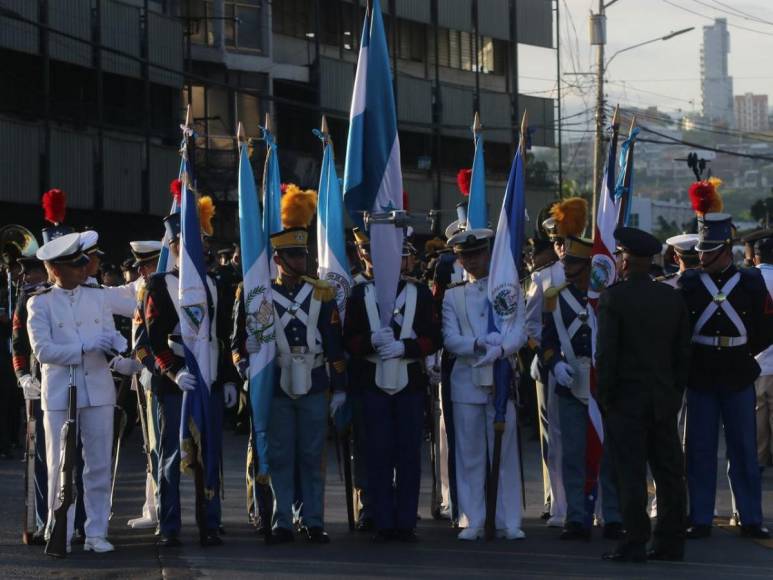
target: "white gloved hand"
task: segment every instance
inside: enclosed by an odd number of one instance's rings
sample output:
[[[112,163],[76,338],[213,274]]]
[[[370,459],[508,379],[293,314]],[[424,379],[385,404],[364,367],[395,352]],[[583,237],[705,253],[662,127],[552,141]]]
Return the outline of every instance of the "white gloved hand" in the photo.
[[[567,363],[563,361],[559,361],[553,368],[553,373],[558,384],[565,387],[571,387],[574,382],[573,376],[574,372],[571,366]]]
[[[109,365],[112,370],[121,375],[130,376],[141,371],[143,368],[142,364],[136,359],[129,357],[125,357],[118,355],[111,360]]]
[[[192,374],[185,368],[184,368],[178,372],[175,378],[175,382],[182,391],[190,391],[195,390],[197,383],[196,377]]]
[[[486,351],[484,355],[473,365],[476,368],[485,366],[493,364],[493,363],[504,355],[504,352],[501,346],[490,346],[490,345],[486,347]]]
[[[332,395],[330,402],[330,417],[334,418],[337,411],[345,404],[346,400],[346,393],[342,391],[335,391]]]
[[[37,378],[34,377],[30,374],[24,374],[18,381],[20,386],[23,391],[24,400],[36,400],[41,398],[41,385]]]
[[[441,381],[441,375],[440,368],[433,365],[427,365],[426,367],[429,380],[430,384],[439,384]]]
[[[85,339],[82,345],[82,349],[84,353],[89,352],[109,352],[112,347],[113,338],[112,333],[103,332],[95,336],[91,337]]]
[[[394,333],[392,328],[390,326],[386,326],[379,329],[371,334],[371,341],[373,345],[377,350],[381,347],[385,346],[395,341]]]
[[[405,353],[405,346],[403,342],[399,340],[396,340],[378,348],[379,357],[385,360],[390,359],[403,357]]]
[[[236,386],[233,382],[228,382],[223,385],[224,400],[226,408],[233,408],[236,404],[238,400],[238,392]]]
[[[119,353],[124,352],[128,348],[128,344],[126,338],[122,334],[115,330],[111,337],[111,349]]]
[[[245,344],[246,351],[250,354],[254,354],[260,351],[261,345],[259,340],[256,336],[252,334],[248,334],[246,339]]]
[[[530,368],[530,375],[533,380],[537,381],[541,381],[541,375],[539,365],[539,357],[534,355]]]
[[[491,332],[486,336],[484,340],[486,345],[491,346],[501,346],[503,341],[502,335],[498,332]]]

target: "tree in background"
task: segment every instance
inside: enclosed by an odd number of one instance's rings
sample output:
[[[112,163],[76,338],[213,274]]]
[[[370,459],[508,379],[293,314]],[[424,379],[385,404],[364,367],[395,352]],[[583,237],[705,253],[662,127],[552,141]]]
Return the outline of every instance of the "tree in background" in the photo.
[[[773,220],[773,196],[763,199],[759,199],[752,204],[750,208],[750,212],[753,219],[759,223],[763,228],[769,228],[771,223]]]

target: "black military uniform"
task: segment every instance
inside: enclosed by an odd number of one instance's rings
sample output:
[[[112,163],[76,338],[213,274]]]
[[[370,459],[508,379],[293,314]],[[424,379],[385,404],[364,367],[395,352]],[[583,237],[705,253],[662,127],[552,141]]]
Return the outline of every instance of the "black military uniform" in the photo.
[[[678,293],[666,285],[651,280],[645,271],[629,274],[625,280],[608,288],[600,297],[596,362],[598,399],[605,416],[606,437],[612,451],[617,473],[620,503],[626,535],[617,550],[606,557],[615,560],[644,560],[645,546],[650,537],[650,522],[647,512],[647,464],[657,484],[658,516],[651,557],[655,559],[681,559],[683,554],[686,500],[682,452],[677,426],[677,418],[687,380],[690,340],[687,311]],[[620,228],[614,233],[623,251],[634,256],[649,257],[660,251],[660,243],[649,234],[632,228]]]

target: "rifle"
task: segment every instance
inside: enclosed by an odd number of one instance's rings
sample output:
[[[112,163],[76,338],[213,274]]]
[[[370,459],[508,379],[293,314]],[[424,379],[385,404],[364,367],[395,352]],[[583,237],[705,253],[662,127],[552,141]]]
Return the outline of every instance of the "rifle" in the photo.
[[[74,365],[69,365],[70,383],[68,389],[68,418],[62,427],[60,436],[59,491],[57,498],[57,504],[53,511],[53,522],[51,528],[50,536],[45,549],[47,555],[63,559],[67,554],[67,533],[68,529],[67,512],[74,500],[73,485],[73,472],[76,450],[77,420],[77,388],[74,381]],[[54,489],[48,492],[53,493]]]
[[[23,533],[22,540],[24,544],[29,545],[34,543],[33,537],[36,530],[37,522],[36,514],[35,469],[35,464],[37,447],[36,432],[36,413],[39,402],[35,400],[26,401],[27,420],[26,433],[25,458],[24,456],[25,470],[24,486],[25,492],[25,510],[23,524]]]

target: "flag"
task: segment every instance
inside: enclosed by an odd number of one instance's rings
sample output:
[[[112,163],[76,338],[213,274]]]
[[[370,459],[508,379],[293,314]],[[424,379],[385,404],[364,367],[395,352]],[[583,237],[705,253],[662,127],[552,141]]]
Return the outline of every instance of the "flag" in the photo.
[[[403,209],[403,194],[396,112],[388,51],[379,0],[373,0],[365,18],[353,90],[344,177],[344,203],[353,223],[364,228],[364,213],[379,213]],[[386,326],[391,319],[400,273],[403,231],[389,223],[371,223],[369,230],[374,271],[376,297],[379,307],[382,326]]]
[[[183,393],[180,430],[181,470],[188,471],[197,466],[202,469],[205,496],[209,497],[217,492],[219,481],[219,433],[214,433],[210,408],[211,388],[217,373],[217,358],[213,355],[212,342],[216,342],[214,318],[214,304],[208,284],[197,202],[197,195],[193,188],[193,180],[186,148],[182,147],[183,163],[181,209],[181,234],[179,264],[179,282],[180,328],[186,368],[196,379],[195,389]]]
[[[169,261],[169,240],[167,235],[164,235],[162,241],[162,245],[157,264],[156,272],[160,273],[169,271],[175,265]],[[177,200],[173,198],[170,211],[170,215],[179,211]],[[180,167],[178,173],[178,179],[182,179],[184,166],[184,161],[181,159]],[[186,136],[181,145],[181,149],[185,147],[187,138]]]
[[[246,316],[246,331],[259,339],[260,351],[249,355],[249,387],[254,441],[259,461],[258,472],[262,477],[269,474],[267,434],[269,415],[274,384],[274,360],[276,356],[273,301],[271,288],[270,253],[267,236],[263,229],[263,224],[253,172],[249,160],[247,143],[240,143],[240,154],[238,188],[239,213],[243,283],[242,297]]]
[[[620,151],[619,166],[622,170],[619,174],[615,188],[615,197],[618,202],[619,208],[618,218],[617,222],[618,226],[623,226],[628,225],[630,218],[633,190],[634,156],[634,145],[640,129],[632,125],[628,138],[624,141]]]
[[[475,149],[470,186],[467,215],[468,229],[487,228],[489,227],[485,179],[484,148],[483,137],[479,127],[475,128],[479,124],[477,114],[475,115],[476,123],[473,128]]]
[[[487,291],[490,304],[489,329],[505,334],[520,328],[522,333],[525,320],[525,306],[519,281],[518,268],[520,261],[525,225],[525,138],[526,116],[524,115],[520,141],[513,160],[501,208],[495,235],[489,272]],[[512,372],[509,362],[505,359],[497,360],[494,367],[495,397],[495,422],[504,422]]]
[[[324,144],[323,156],[318,193],[317,212],[317,244],[319,277],[331,283],[336,291],[336,300],[340,316],[344,318],[346,302],[352,285],[352,280],[346,250],[343,217],[343,199],[335,166],[333,146],[326,131],[318,133]]]
[[[282,231],[281,210],[281,182],[278,158],[278,151],[276,141],[269,127],[261,127],[262,137],[266,144],[266,155],[263,179],[263,208],[262,231],[267,239],[273,234]]]

